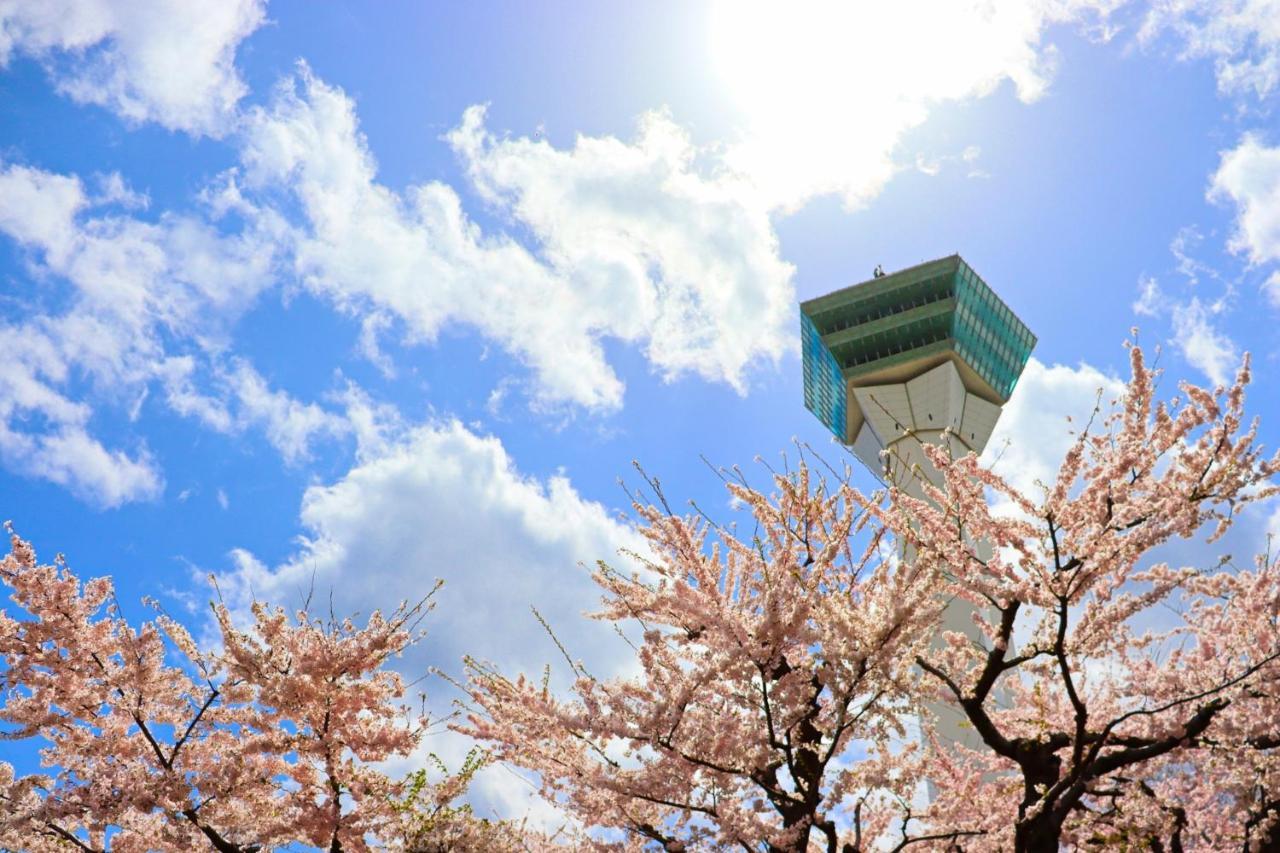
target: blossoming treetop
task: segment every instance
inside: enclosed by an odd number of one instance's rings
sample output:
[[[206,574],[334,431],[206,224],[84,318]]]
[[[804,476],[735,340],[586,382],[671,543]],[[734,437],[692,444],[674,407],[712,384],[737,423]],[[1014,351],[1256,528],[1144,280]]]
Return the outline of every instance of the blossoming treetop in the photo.
[[[1273,753],[1280,739],[1276,564],[1263,561],[1255,571],[1172,566],[1148,559],[1155,548],[1206,529],[1212,542],[1224,533],[1243,506],[1275,495],[1280,456],[1265,458],[1243,416],[1247,360],[1231,388],[1212,392],[1186,384],[1169,404],[1155,401],[1155,375],[1136,346],[1131,349],[1132,379],[1112,410],[1080,432],[1053,482],[1025,495],[970,454],[953,458],[941,445],[925,448],[942,481],[920,498],[893,487],[878,496],[816,483],[807,468],[775,477],[773,497],[736,483],[729,488],[752,512],[755,528],[749,538],[659,506],[637,506],[653,551],[627,576],[602,564],[594,576],[606,594],[600,617],[642,625],[636,677],[601,681],[576,666],[572,700],[553,696],[545,686],[471,664],[472,699],[478,708],[466,730],[492,744],[499,757],[536,772],[545,795],[591,824],[672,850],[858,851],[910,845],[943,849],[1057,851],[1061,844],[1176,848],[1197,837],[1230,848],[1280,842]],[[931,703],[951,705],[977,733],[973,750],[935,736]],[[959,597],[972,603],[977,632],[944,630],[941,643],[929,643],[943,602]],[[1169,604],[1181,607],[1176,624],[1153,627],[1152,612]],[[902,732],[918,716],[928,750],[916,750]],[[890,533],[903,559],[884,558],[879,548]],[[993,512],[988,495],[1012,505],[1013,512]],[[849,537],[862,531],[868,542],[855,552]],[[922,781],[935,795],[921,806]]]

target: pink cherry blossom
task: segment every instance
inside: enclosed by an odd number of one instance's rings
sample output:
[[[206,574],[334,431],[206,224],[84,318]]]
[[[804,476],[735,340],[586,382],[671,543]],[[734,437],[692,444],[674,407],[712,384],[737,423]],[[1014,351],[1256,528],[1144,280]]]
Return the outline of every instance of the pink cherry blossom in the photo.
[[[1248,360],[1230,388],[1211,391],[1185,384],[1172,402],[1156,401],[1156,377],[1135,345],[1125,394],[1079,433],[1052,483],[1026,495],[972,456],[952,459],[941,446],[925,448],[941,482],[920,500],[894,488],[877,496],[819,482],[806,467],[775,478],[772,496],[732,483],[731,495],[750,509],[755,527],[746,539],[697,515],[679,517],[661,505],[635,507],[652,549],[629,574],[601,564],[594,577],[606,595],[599,618],[640,627],[637,677],[604,680],[575,667],[572,696],[557,696],[542,682],[470,661],[471,718],[463,729],[491,746],[497,758],[536,773],[543,794],[596,833],[582,843],[601,849],[855,851],[898,849],[1056,851],[1063,849],[1280,849],[1280,584],[1274,559],[1249,573],[1223,566],[1177,567],[1150,559],[1155,548],[1201,534],[1217,542],[1244,506],[1275,496],[1280,456],[1265,457],[1243,412]],[[929,708],[940,700],[954,709],[977,736],[968,746],[940,738]],[[974,633],[938,629],[941,604],[956,597],[974,604]]]
[[[725,528],[698,512],[677,516],[652,481],[656,502],[634,507],[649,546],[626,572],[601,562],[592,576],[604,593],[599,617],[634,638],[635,675],[600,679],[572,660],[569,693],[479,660],[467,660],[468,717],[454,728],[476,738],[482,748],[454,775],[420,772],[406,782],[386,777],[378,763],[410,754],[423,741],[425,720],[404,710],[404,685],[387,664],[417,638],[426,600],[357,625],[256,604],[245,627],[220,603],[212,611],[221,640],[208,650],[165,614],[134,628],[121,616],[109,578],[82,582],[59,560],[44,566],[16,535],[0,569],[16,608],[0,614],[5,683],[0,719],[10,737],[43,739],[43,773],[20,776],[0,762],[0,847],[36,851],[263,850],[298,844],[331,850],[506,851],[547,849],[862,853],[874,850],[1280,850],[1280,557],[1264,555],[1251,567],[1170,565],[1164,545],[1195,536],[1218,542],[1245,507],[1277,496],[1280,455],[1265,456],[1244,413],[1248,360],[1229,389],[1182,385],[1173,401],[1156,401],[1157,377],[1135,345],[1127,389],[1078,434],[1053,481],[1025,494],[975,458],[925,448],[938,476],[922,500],[893,489],[870,496],[804,466],[774,477],[770,494],[731,481],[728,492],[751,515],[749,532]],[[558,834],[476,818],[462,798],[475,771],[491,759],[533,772],[543,796],[571,819]],[[973,604],[972,631],[940,628],[942,611],[957,598]],[[976,735],[962,744],[944,736],[935,716],[950,710]]]
[[[480,827],[467,812],[445,808],[462,793],[455,781],[408,790],[376,768],[379,761],[408,756],[423,739],[425,720],[404,710],[404,683],[385,665],[419,637],[418,625],[430,601],[402,606],[388,616],[374,612],[363,627],[255,603],[249,627],[239,627],[221,602],[212,608],[221,639],[216,649],[203,650],[184,627],[164,614],[135,628],[122,617],[109,578],[81,582],[60,560],[41,566],[29,544],[14,535],[0,571],[16,609],[0,612],[0,652],[6,665],[0,718],[10,738],[42,739],[45,773],[20,777],[0,762],[0,848],[36,851],[211,851],[247,853],[300,843],[332,851],[359,851],[391,845],[414,850],[436,837],[414,822],[422,816],[421,799],[432,799],[433,828],[460,836]]]
[[[1079,435],[1052,482],[1036,496],[1021,493],[971,456],[952,460],[937,446],[926,449],[944,482],[923,501],[892,492],[886,505],[866,505],[908,547],[918,571],[933,570],[945,578],[945,592],[976,604],[979,640],[930,646],[916,661],[979,735],[979,749],[937,748],[924,769],[938,791],[927,821],[932,828],[972,827],[974,813],[989,816],[985,834],[966,839],[965,850],[1058,851],[1064,843],[1084,849],[1242,849],[1242,844],[1280,845],[1272,820],[1280,811],[1269,769],[1280,728],[1274,700],[1280,637],[1275,628],[1277,593],[1274,563],[1249,573],[1218,567],[1174,567],[1148,559],[1155,548],[1205,532],[1210,543],[1221,537],[1243,506],[1275,496],[1280,455],[1267,458],[1255,442],[1257,425],[1244,423],[1244,388],[1250,378],[1247,358],[1231,387],[1213,392],[1183,384],[1180,399],[1164,404],[1155,401],[1156,377],[1137,346],[1131,348],[1132,377],[1122,397]],[[1007,498],[1018,510],[1010,516],[993,513],[983,491]],[[957,785],[959,763],[984,784]],[[1166,628],[1153,627],[1157,609]]]
[[[750,850],[865,849],[896,834],[917,780],[903,723],[918,710],[916,656],[923,653],[941,605],[935,580],[912,567],[898,565],[866,498],[844,484],[829,489],[802,466],[795,474],[776,476],[773,496],[733,483],[729,493],[750,510],[755,526],[748,538],[714,527],[700,515],[677,516],[662,506],[636,506],[650,550],[628,574],[601,563],[593,576],[606,595],[598,618],[636,625],[642,633],[636,647],[640,676],[602,681],[575,664],[573,698],[561,700],[535,679],[505,676],[482,661],[469,662],[471,699],[477,710],[461,729],[485,741],[498,757],[537,773],[544,796],[590,827],[624,832],[622,841],[607,832],[582,842],[597,849]]]

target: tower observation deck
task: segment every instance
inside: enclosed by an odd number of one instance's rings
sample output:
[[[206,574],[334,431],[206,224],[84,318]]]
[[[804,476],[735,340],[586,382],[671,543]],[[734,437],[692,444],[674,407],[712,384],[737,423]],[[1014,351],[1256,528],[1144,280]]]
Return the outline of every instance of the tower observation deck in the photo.
[[[927,442],[941,443],[947,427],[955,453],[981,452],[1035,345],[1036,338],[959,255],[951,255],[847,287],[800,304],[805,406],[872,469],[893,475],[897,466],[882,459],[882,451],[893,449],[892,457],[913,464],[924,458],[909,446]]]

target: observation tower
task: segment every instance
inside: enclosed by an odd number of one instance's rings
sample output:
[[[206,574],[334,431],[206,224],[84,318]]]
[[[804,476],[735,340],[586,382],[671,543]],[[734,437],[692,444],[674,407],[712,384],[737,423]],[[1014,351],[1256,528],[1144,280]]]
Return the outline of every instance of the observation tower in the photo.
[[[1036,338],[959,255],[951,255],[847,287],[800,304],[805,406],[872,470],[883,474],[890,482],[922,496],[911,484],[913,466],[932,470],[919,448],[923,442],[943,443],[943,431],[948,428],[954,453],[981,452],[1035,345]]]
[[[922,477],[938,484],[941,478],[922,451],[924,443],[949,444],[954,455],[982,452],[1037,340],[1032,333],[958,254],[885,275],[878,267],[874,278],[800,304],[805,406],[871,469],[909,494],[924,499]],[[942,736],[974,746],[977,736],[954,709],[941,705],[933,707]],[[976,637],[969,603],[956,599],[944,611],[943,628]]]

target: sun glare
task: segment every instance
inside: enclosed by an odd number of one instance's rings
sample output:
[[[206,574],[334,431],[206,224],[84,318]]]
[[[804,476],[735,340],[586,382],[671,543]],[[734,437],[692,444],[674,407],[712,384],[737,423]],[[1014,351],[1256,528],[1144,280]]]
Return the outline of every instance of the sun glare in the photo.
[[[852,205],[878,188],[894,170],[892,155],[903,132],[923,122],[932,103],[986,93],[1004,78],[1013,80],[1024,100],[1036,97],[1045,85],[1035,47],[1044,20],[1024,2],[905,2],[883,3],[794,2],[785,4],[725,1],[712,7],[709,51],[729,101],[742,117],[742,142],[731,151],[733,165],[752,177],[773,204],[789,208],[820,192],[840,192]]]

